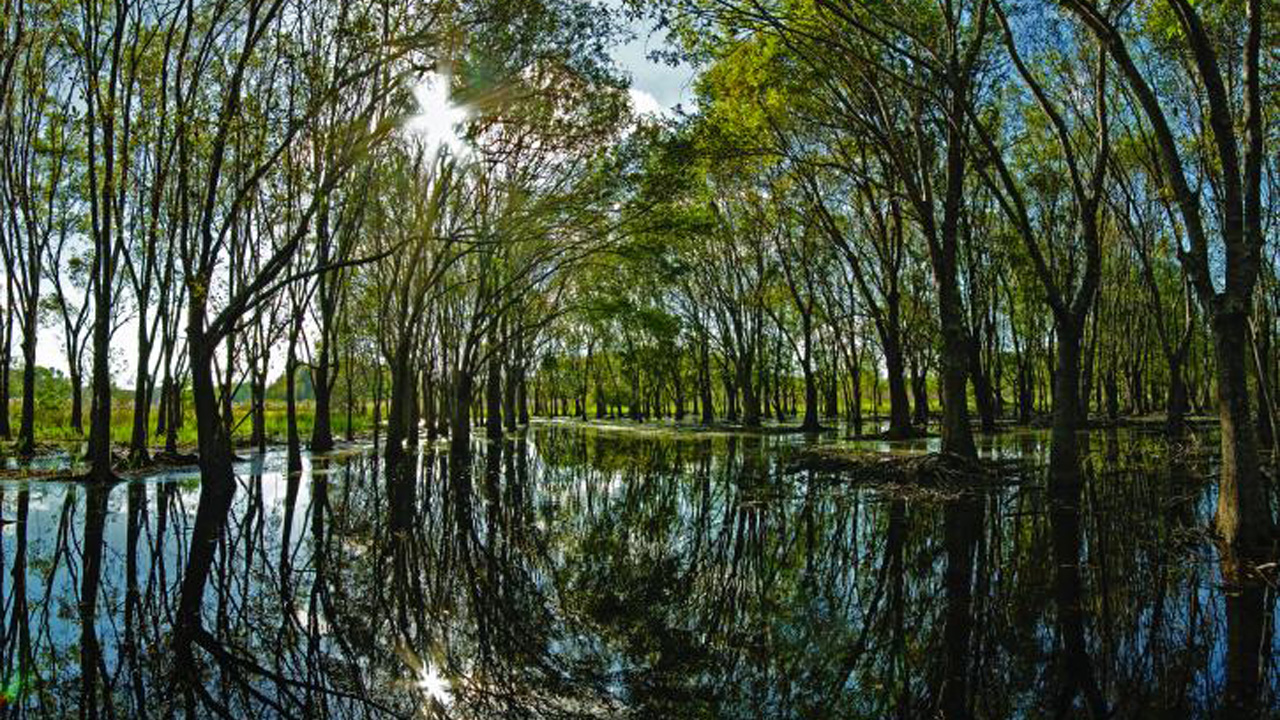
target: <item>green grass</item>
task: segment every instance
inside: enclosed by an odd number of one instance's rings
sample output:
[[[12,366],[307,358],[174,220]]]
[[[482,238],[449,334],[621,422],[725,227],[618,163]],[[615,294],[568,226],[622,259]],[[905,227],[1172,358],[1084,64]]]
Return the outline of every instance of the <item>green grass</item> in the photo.
[[[87,408],[84,418],[85,434],[78,433],[70,426],[70,406],[57,409],[40,408],[36,414],[35,439],[38,444],[62,444],[87,440],[89,422]],[[133,406],[131,401],[121,400],[113,403],[112,412],[111,435],[114,444],[127,444],[131,438],[133,425]],[[267,401],[265,416],[265,429],[268,443],[284,443],[287,432],[287,416],[285,402]],[[251,436],[252,423],[248,416],[250,406],[247,402],[233,404],[235,426],[233,437],[237,443],[247,443]],[[193,402],[184,402],[184,419],[178,434],[178,446],[189,447],[196,445],[196,421]],[[300,438],[305,442],[309,439],[314,422],[314,405],[312,401],[298,402],[298,421]],[[372,431],[372,404],[356,408],[352,416],[352,426],[356,436]],[[337,403],[331,410],[331,425],[336,440],[345,437],[347,429],[345,404]],[[163,446],[166,437],[155,435],[158,408],[153,406],[148,420],[149,444],[153,447]],[[13,434],[17,433],[20,417],[20,400],[10,403],[10,421]]]

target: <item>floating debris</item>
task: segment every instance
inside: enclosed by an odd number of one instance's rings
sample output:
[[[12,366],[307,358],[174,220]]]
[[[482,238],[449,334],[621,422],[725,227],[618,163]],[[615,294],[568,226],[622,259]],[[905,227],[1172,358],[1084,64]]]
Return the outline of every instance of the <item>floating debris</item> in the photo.
[[[882,453],[818,447],[799,450],[786,462],[785,471],[790,474],[808,471],[850,484],[869,486],[916,495],[925,493],[943,496],[954,496],[971,490],[1021,483],[1025,463],[1008,460],[975,460],[951,453],[929,453],[886,455]]]

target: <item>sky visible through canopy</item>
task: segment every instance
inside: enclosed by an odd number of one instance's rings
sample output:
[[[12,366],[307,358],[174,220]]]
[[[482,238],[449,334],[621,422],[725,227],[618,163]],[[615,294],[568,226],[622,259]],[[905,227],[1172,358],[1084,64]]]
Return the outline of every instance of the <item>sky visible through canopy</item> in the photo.
[[[636,112],[671,116],[680,107],[687,111],[694,105],[693,92],[694,69],[686,65],[673,66],[647,58],[650,52],[665,45],[665,40],[661,31],[651,33],[645,21],[632,21],[631,28],[635,38],[614,48],[613,55],[619,67],[631,77],[630,97]],[[423,110],[421,114],[409,120],[405,128],[411,131],[424,134],[433,141],[446,143],[455,153],[462,150],[462,142],[454,128],[467,118],[467,111],[448,102],[447,82],[440,82],[441,76],[433,76],[415,88],[414,94]],[[114,385],[130,387],[135,375],[137,325],[129,319],[118,327],[113,336],[112,370]],[[37,364],[67,373],[65,346],[53,328],[45,328],[37,348]],[[279,372],[284,358],[278,358],[271,370],[272,377]]]

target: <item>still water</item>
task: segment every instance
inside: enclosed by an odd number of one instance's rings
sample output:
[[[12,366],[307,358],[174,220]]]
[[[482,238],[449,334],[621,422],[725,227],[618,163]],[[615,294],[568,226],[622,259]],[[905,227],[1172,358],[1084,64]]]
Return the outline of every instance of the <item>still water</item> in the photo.
[[[288,478],[281,452],[249,457],[237,467],[237,491],[204,593],[203,626],[209,633],[190,666],[175,665],[172,629],[199,496],[199,473],[188,470],[102,488],[48,481],[0,484],[1,717],[554,717],[787,718],[864,717],[1278,717],[1274,573],[1241,584],[1204,532],[1213,509],[1212,453],[1170,449],[1156,436],[1127,430],[1091,433],[1081,482],[1064,492],[1043,475],[1048,436],[1026,431],[985,440],[984,454],[1029,461],[1021,477],[982,491],[925,495],[852,487],[835,477],[787,469],[800,437],[613,431],[544,423],[494,446],[476,443],[469,473],[450,468],[446,450],[423,449],[413,478],[390,483],[367,447],[305,459],[303,473]],[[928,443],[864,446],[910,453]]]

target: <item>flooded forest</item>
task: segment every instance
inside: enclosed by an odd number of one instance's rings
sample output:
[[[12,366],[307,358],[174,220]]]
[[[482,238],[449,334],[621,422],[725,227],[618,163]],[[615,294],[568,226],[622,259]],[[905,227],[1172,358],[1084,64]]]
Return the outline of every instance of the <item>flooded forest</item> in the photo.
[[[1250,0],[0,0],[0,720],[8,718],[743,718],[1280,718],[1280,484],[1280,3]]]

